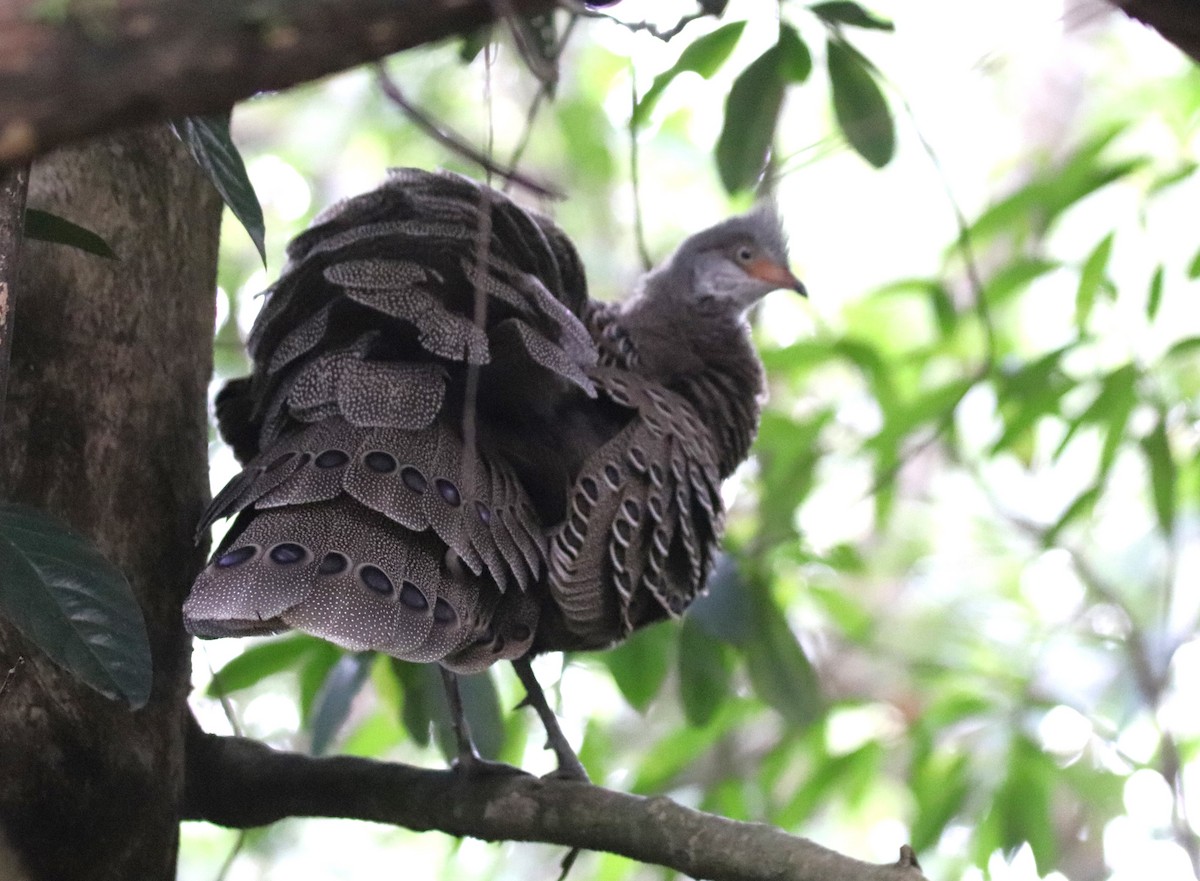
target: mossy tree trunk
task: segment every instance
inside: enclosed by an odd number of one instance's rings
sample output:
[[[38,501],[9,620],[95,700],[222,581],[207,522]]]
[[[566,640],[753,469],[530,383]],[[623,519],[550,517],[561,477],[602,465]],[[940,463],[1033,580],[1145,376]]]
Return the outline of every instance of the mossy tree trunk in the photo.
[[[0,698],[0,874],[7,879],[174,879],[183,778],[183,742],[191,643],[178,611],[204,551],[193,544],[192,528],[208,497],[206,391],[211,368],[211,341],[220,202],[212,187],[168,129],[158,125],[56,152],[33,166],[27,205],[59,214],[102,235],[120,257],[113,262],[61,246],[25,241],[15,302],[15,336],[4,425],[0,431],[0,497],[52,512],[86,535],[129,577],[145,615],[154,663],[152,700],[140,711],[104,698],[59,669],[10,626],[0,619],[0,681],[12,670]]]

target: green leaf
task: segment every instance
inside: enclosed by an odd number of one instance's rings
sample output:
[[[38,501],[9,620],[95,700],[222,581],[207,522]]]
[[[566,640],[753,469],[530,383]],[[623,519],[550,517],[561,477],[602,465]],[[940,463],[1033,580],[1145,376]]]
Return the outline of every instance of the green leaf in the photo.
[[[210,696],[224,695],[253,686],[269,676],[292,668],[321,641],[304,634],[294,634],[282,639],[277,639],[250,646],[215,673],[207,691]]]
[[[1094,305],[1096,296],[1104,282],[1107,267],[1111,254],[1115,233],[1111,232],[1096,245],[1083,264],[1076,296],[1076,325],[1082,330],[1086,325]]]
[[[696,599],[688,610],[686,620],[704,630],[709,636],[734,646],[746,644],[755,635],[754,612],[750,599],[749,589],[735,557],[722,552],[718,557],[707,586],[707,592]]]
[[[310,719],[311,741],[311,753],[318,756],[325,754],[348,717],[354,698],[358,695],[366,681],[376,658],[375,652],[357,652],[344,654],[329,672],[315,699]]]
[[[694,765],[696,760],[733,731],[747,716],[748,702],[731,701],[724,704],[715,718],[707,727],[677,726],[675,730],[647,748],[643,746],[639,752],[640,763],[629,791],[638,794],[660,794],[669,787],[673,779]],[[594,767],[589,761],[587,767]]]
[[[52,213],[33,208],[25,208],[22,234],[28,238],[55,244],[63,244],[94,255],[109,259],[117,259],[116,255],[104,239],[95,233],[66,219]]]
[[[742,648],[751,682],[758,696],[779,712],[787,722],[798,727],[807,727],[820,717],[823,703],[815,671],[791,630],[782,612],[762,585],[754,589],[757,622],[757,636]]]
[[[1156,269],[1151,279],[1147,298],[1146,311],[1147,318],[1153,322],[1160,308],[1164,284],[1164,267],[1160,264]]]
[[[830,38],[827,47],[827,66],[831,84],[834,112],[839,127],[849,143],[863,158],[876,168],[881,168],[888,164],[894,156],[895,146],[894,122],[886,100],[873,74],[857,51],[840,39]]]
[[[688,723],[697,726],[704,726],[710,723],[731,691],[732,664],[726,647],[703,631],[689,616],[683,623],[678,642],[678,665],[680,695]]]
[[[735,47],[746,25],[744,20],[724,25],[697,39],[684,49],[673,66],[657,76],[651,86],[639,101],[632,115],[631,125],[638,127],[644,124],[663,93],[676,77],[685,72],[693,72],[708,80],[726,61]]]
[[[506,733],[503,714],[494,680],[487,670],[476,674],[458,676],[463,708],[473,742],[482,758],[494,760],[499,759],[504,747]]]
[[[171,123],[174,132],[188,147],[197,163],[209,176],[225,203],[243,226],[253,242],[265,266],[265,226],[261,206],[247,174],[243,160],[231,137],[228,117],[221,115],[187,117]]]
[[[153,674],[150,648],[142,614],[128,581],[88,540],[45,513],[23,506],[0,502],[0,613],[51,659],[103,695],[127,701],[135,710],[145,705],[150,695]]]
[[[944,750],[924,756],[913,772],[910,787],[917,804],[917,815],[912,827],[910,844],[918,853],[933,847],[950,821],[959,813],[970,790],[970,781],[967,773],[970,764],[966,755]]]
[[[1052,794],[1057,771],[1051,759],[1035,744],[1022,735],[1016,739],[1009,755],[1007,777],[994,796],[989,819],[997,821],[1000,847],[1011,853],[1027,842],[1032,849],[1039,875],[1047,874],[1054,866],[1057,848],[1051,810]]]
[[[433,664],[423,664],[391,659],[390,664],[391,671],[401,686],[403,693],[401,721],[412,740],[423,747],[429,744],[433,724],[446,725],[450,722],[440,675]]]
[[[465,64],[470,64],[483,50],[492,38],[492,28],[489,24],[477,29],[462,37],[458,53],[460,61]]]
[[[1058,520],[1043,536],[1043,546],[1050,547],[1056,545],[1059,536],[1064,529],[1076,520],[1090,514],[1094,508],[1102,493],[1103,489],[1102,485],[1094,485],[1078,495],[1067,507]]]
[[[726,102],[724,124],[716,145],[715,156],[721,181],[727,192],[733,193],[749,188],[756,183],[766,164],[772,144],[785,91],[785,81],[782,71],[783,50],[779,42],[767,50],[743,70],[733,84]]]
[[[1159,526],[1165,536],[1173,535],[1176,512],[1176,492],[1178,468],[1172,454],[1166,429],[1165,414],[1161,413],[1153,430],[1141,440],[1141,445],[1149,466],[1152,495]]]
[[[1023,290],[1036,279],[1059,268],[1061,264],[1056,261],[1038,257],[1029,258],[1021,257],[1009,263],[997,272],[986,284],[984,293],[989,304],[996,305],[1006,301]]]
[[[1108,429],[1101,457],[1099,480],[1107,476],[1124,435],[1125,428],[1136,401],[1137,368],[1132,364],[1126,364],[1114,370],[1103,378],[1100,389],[1090,405],[1077,417],[1072,420],[1068,429],[1052,457],[1056,461],[1080,428],[1088,424],[1106,424]]]
[[[813,65],[811,53],[796,29],[784,23],[780,28],[778,43],[780,54],[780,72],[785,82],[796,84],[805,82],[811,73]]]
[[[1200,349],[1200,337],[1194,336],[1184,339],[1172,345],[1163,356],[1163,361],[1181,358],[1188,359],[1192,358]]]
[[[307,655],[303,657],[299,672],[299,705],[301,719],[311,719],[317,696],[330,671],[334,667],[344,654],[343,650],[331,643],[316,639],[315,644]]]
[[[622,644],[601,656],[626,700],[638,711],[644,712],[660,690],[669,668],[670,660],[670,644],[673,634],[671,628],[659,626],[645,628],[637,632]]]
[[[895,31],[894,23],[869,12],[857,3],[850,0],[829,0],[829,2],[820,2],[809,7],[812,12],[828,24],[839,25],[848,25],[862,28],[889,31]]]

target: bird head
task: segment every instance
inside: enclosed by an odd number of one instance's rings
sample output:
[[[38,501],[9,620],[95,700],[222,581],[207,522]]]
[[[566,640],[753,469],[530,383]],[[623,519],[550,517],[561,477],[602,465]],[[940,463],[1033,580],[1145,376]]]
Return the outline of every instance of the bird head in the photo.
[[[665,269],[679,287],[685,288],[697,300],[729,305],[742,313],[772,290],[787,288],[806,296],[806,289],[789,268],[786,242],[777,212],[771,203],[763,202],[746,214],[728,219],[685,240],[670,259]]]

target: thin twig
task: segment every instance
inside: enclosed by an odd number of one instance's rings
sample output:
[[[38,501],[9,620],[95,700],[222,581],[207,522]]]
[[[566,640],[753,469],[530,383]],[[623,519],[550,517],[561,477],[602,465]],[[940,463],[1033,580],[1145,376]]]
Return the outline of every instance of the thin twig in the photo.
[[[475,286],[473,320],[476,327],[485,329],[487,320],[488,298],[482,285],[489,272],[488,266],[492,237],[493,192],[490,188],[480,187],[479,224],[477,231],[475,260],[478,282]],[[477,453],[477,407],[480,378],[480,365],[468,359],[464,396],[462,422],[463,428],[463,461],[470,463],[475,461]],[[473,498],[475,491],[475,469],[467,467],[464,474],[464,496]]]
[[[239,830],[234,844],[221,866],[214,881],[225,881],[237,857],[244,848],[247,838],[247,830]]]
[[[7,168],[0,167],[0,426],[3,420],[11,355],[12,338],[18,282],[19,259],[23,235],[25,205],[28,186],[29,165]]]
[[[639,99],[635,67],[631,62],[629,69],[630,75],[631,115],[628,129],[630,141],[630,172],[633,198],[634,216],[634,229],[637,250],[644,270],[649,271],[653,265],[645,240],[640,188],[638,135],[638,128],[635,122]]]
[[[607,20],[632,32],[645,32],[658,39],[667,42],[684,30],[691,22],[707,16],[715,16],[714,12],[710,10],[702,2],[700,11],[683,16],[671,27],[663,31],[656,25],[650,21],[627,22],[608,14],[588,7],[578,0],[560,0],[560,6],[580,16],[595,19]]]
[[[508,163],[508,167],[515,170],[519,167],[522,157],[530,142],[535,122],[546,99],[551,96],[552,87],[546,83],[542,83],[535,94],[526,113],[526,118],[520,140],[514,149]],[[561,56],[579,20],[579,16],[572,14],[554,51],[554,57],[556,62]],[[502,190],[507,193],[510,188],[510,184],[507,180]]]
[[[544,87],[553,90],[558,80],[558,57],[555,53],[549,58],[545,58],[531,45],[526,32],[522,29],[521,20],[516,13],[510,0],[491,0],[492,7],[498,19],[503,20],[508,26],[516,48],[527,68]]]
[[[476,163],[490,173],[519,185],[544,198],[558,200],[565,198],[563,194],[516,171],[499,165],[490,158],[482,154],[464,138],[443,128],[431,116],[411,102],[389,76],[382,64],[376,64],[376,70],[380,87],[386,96],[404,112],[414,124],[432,138],[455,153]]]
[[[994,364],[997,357],[998,349],[995,328],[985,294],[985,288],[972,243],[969,225],[959,202],[954,193],[939,157],[919,125],[914,111],[907,98],[898,92],[902,105],[924,150],[933,167],[954,215],[958,233],[957,245],[963,261],[976,312],[984,330],[988,364]]]

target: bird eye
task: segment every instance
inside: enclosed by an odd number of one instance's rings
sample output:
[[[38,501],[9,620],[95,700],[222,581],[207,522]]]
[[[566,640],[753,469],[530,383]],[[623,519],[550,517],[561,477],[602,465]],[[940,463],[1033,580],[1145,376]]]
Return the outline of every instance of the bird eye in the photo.
[[[752,259],[754,255],[752,249],[744,245],[743,247],[739,248],[736,255],[738,260],[743,263],[748,262]]]

